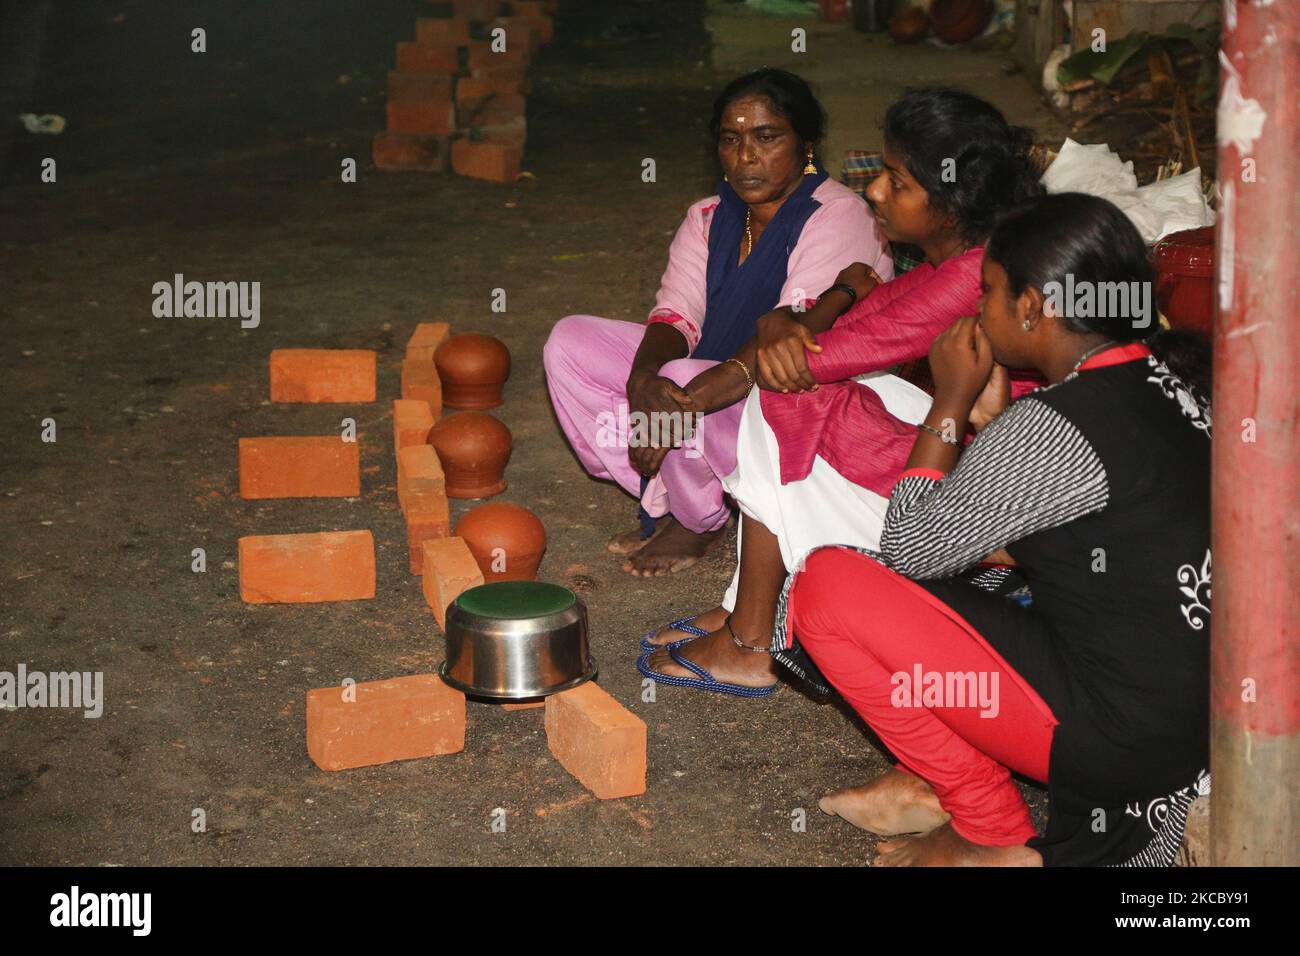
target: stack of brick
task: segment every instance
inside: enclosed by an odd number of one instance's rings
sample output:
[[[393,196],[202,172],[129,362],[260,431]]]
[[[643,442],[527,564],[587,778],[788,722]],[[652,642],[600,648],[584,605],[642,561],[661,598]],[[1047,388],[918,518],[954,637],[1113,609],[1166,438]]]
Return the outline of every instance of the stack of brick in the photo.
[[[381,169],[444,171],[449,163],[458,175],[498,182],[514,182],[518,177],[526,135],[527,67],[540,46],[551,41],[557,0],[454,0],[451,18],[422,18],[417,21],[416,41],[397,44],[397,70],[388,76],[387,130],[376,135],[373,146],[375,165]]]
[[[409,570],[412,574],[421,575],[424,569],[424,542],[448,537],[450,531],[450,509],[445,487],[445,477],[436,454],[427,441],[429,431],[441,415],[441,386],[432,355],[451,332],[447,323],[420,323],[408,341],[401,371],[401,398],[394,402],[394,451],[397,461],[399,503],[406,520]]]
[[[417,21],[416,41],[398,42],[396,52],[396,71],[389,73],[387,88],[387,130],[376,135],[373,145],[374,163],[380,169],[444,171],[448,163],[450,138],[456,130],[456,115],[453,92],[454,77],[460,72],[462,51],[470,43],[469,21],[457,18],[447,19],[423,18]]]

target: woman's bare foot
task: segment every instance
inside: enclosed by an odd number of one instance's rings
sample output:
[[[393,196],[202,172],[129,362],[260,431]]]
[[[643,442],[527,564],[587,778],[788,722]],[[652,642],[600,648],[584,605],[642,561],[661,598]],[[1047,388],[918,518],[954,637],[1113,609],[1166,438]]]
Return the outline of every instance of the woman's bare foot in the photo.
[[[614,535],[607,543],[607,550],[613,554],[622,555],[633,554],[641,549],[670,524],[671,518],[657,518],[655,531],[649,537],[643,538],[640,527]]]
[[[949,822],[922,836],[902,838],[880,843],[874,866],[919,867],[957,866],[1012,867],[1017,866],[1037,867],[1043,865],[1041,854],[1026,846],[989,847],[975,844],[958,835]]]
[[[930,785],[917,776],[893,768],[887,773],[863,786],[838,791],[822,798],[818,805],[824,813],[841,817],[857,827],[882,836],[929,832],[949,821],[950,815],[944,811]]]
[[[769,654],[747,651],[735,646],[725,625],[705,636],[694,640],[677,649],[678,655],[688,659],[714,676],[718,681],[746,687],[768,687],[776,680],[776,666]],[[649,657],[648,664],[652,670],[667,675],[694,679],[699,676],[674,661],[667,650],[658,650]],[[739,634],[742,640],[747,639],[745,634]]]
[[[690,622],[692,625],[708,632],[722,627],[728,612],[725,608],[719,606],[694,617]],[[648,639],[649,643],[657,646],[661,646],[677,641],[688,639],[693,639],[697,636],[677,628],[664,627]]]
[[[675,520],[670,520],[656,529],[656,533],[640,548],[629,555],[623,566],[623,570],[635,576],[648,577],[667,575],[691,566],[704,556],[722,534],[724,529],[698,534],[690,531],[682,526]]]

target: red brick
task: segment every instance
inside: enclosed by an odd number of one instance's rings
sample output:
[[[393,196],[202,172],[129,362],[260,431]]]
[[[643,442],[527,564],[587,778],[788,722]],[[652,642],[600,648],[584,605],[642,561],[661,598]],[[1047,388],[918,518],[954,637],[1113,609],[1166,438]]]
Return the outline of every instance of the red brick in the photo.
[[[369,530],[241,537],[238,543],[241,598],[248,603],[308,603],[370,599],[375,596],[375,562],[373,537]]]
[[[448,606],[464,591],[482,585],[484,581],[480,568],[462,538],[456,537],[437,538],[422,542],[422,587],[425,599],[441,629],[445,630],[445,613]]]
[[[450,74],[389,72],[387,84],[387,97],[388,101],[401,100],[427,101],[452,98],[454,81]]]
[[[469,19],[445,18],[418,18],[416,22],[416,42],[423,44],[438,44],[464,46],[470,41]]]
[[[440,462],[432,447],[426,443],[399,449],[397,453],[398,492],[402,512],[405,514],[407,497],[413,493],[430,492],[445,494],[445,476]]]
[[[426,401],[398,399],[393,402],[394,438],[395,452],[407,447],[426,443],[429,431],[436,422],[431,409]]]
[[[309,436],[241,438],[239,442],[239,466],[240,496],[245,499],[328,497],[358,497],[360,493],[360,458],[358,442],[344,442],[340,435],[328,436]]]
[[[396,52],[396,63],[398,72],[454,74],[460,69],[460,48],[454,44],[428,44],[405,41],[397,43]]]
[[[408,358],[403,361],[401,375],[401,394],[403,399],[421,400],[427,402],[435,421],[441,416],[442,404],[442,397],[440,380],[432,359]]]
[[[456,128],[455,108],[452,99],[448,98],[420,100],[410,99],[388,100],[386,104],[387,132],[434,137],[450,135]]]
[[[407,447],[399,450],[397,454],[397,472],[399,479],[435,478],[443,481],[444,475],[441,464],[433,447],[427,443]],[[433,488],[418,488],[415,490],[437,490]]]
[[[380,681],[361,682],[354,685],[319,688],[306,693],[307,748],[310,758],[322,770],[333,771],[461,752],[464,748],[466,717],[465,696],[432,674],[421,674]]]
[[[374,351],[354,349],[278,349],[272,351],[270,357],[270,397],[273,402],[294,403],[350,403],[373,402],[376,398],[376,356]]]
[[[448,138],[411,135],[382,131],[373,138],[373,163],[378,169],[394,171],[444,172],[447,167],[449,148]]]
[[[462,139],[452,142],[452,169],[459,175],[502,183],[509,183],[517,180],[522,156],[522,148],[512,143],[488,142],[477,142]]]
[[[609,799],[636,795],[645,792],[647,760],[647,725],[592,681],[546,698],[545,724],[549,748],[560,763],[598,798]]]
[[[434,353],[439,345],[450,336],[450,327],[448,323],[442,322],[419,323],[407,344],[405,354],[405,359],[425,359],[432,361]]]
[[[494,67],[508,67],[525,69],[531,57],[528,42],[518,43],[507,32],[506,41],[506,49],[498,52],[493,51],[491,41],[471,41],[467,49],[467,64],[471,71],[477,68]]]
[[[501,6],[500,0],[453,0],[453,16],[457,19],[463,19],[474,22],[485,23],[493,19],[499,14]]]
[[[427,443],[407,447],[399,450],[397,454],[397,469],[399,480],[405,480],[412,491],[440,491],[445,481],[445,475],[440,461],[433,447]]]
[[[544,700],[524,702],[506,702],[502,704],[504,710],[509,711],[514,711],[539,708],[542,708],[546,705]]]
[[[450,533],[450,514],[448,498],[444,492],[421,491],[409,493],[406,497],[406,522],[410,573],[420,575],[423,570],[423,552],[422,545],[426,540],[449,537]]]

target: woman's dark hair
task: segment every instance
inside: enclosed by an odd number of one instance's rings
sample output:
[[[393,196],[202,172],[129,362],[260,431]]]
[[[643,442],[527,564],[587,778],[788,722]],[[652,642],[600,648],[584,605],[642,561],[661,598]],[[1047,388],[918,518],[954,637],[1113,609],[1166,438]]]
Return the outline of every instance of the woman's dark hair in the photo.
[[[728,104],[747,96],[762,96],[770,101],[775,112],[789,122],[803,145],[816,145],[825,133],[826,113],[805,80],[791,72],[772,68],[761,68],[745,74],[731,81],[715,98],[710,126],[711,137],[716,142],[720,134],[723,115]]]
[[[985,248],[985,256],[1006,270],[1010,294],[1017,296],[1030,287],[1068,297],[1056,314],[1068,330],[1080,334],[1099,334],[1118,342],[1144,339],[1153,352],[1187,383],[1195,387],[1207,398],[1210,393],[1210,347],[1205,337],[1188,331],[1161,330],[1156,322],[1155,275],[1145,243],[1135,226],[1121,210],[1103,198],[1079,193],[1063,193],[1038,197],[1006,214],[997,225]],[[1077,310],[1068,299],[1070,289],[1086,291],[1093,303],[1091,309]]]
[[[908,171],[927,192],[931,207],[956,219],[962,238],[973,245],[984,242],[1000,213],[1042,192],[1028,159],[1033,136],[1029,130],[1009,125],[999,110],[984,100],[967,92],[949,88],[933,88],[911,91],[887,108],[883,133],[889,146],[900,153]]]

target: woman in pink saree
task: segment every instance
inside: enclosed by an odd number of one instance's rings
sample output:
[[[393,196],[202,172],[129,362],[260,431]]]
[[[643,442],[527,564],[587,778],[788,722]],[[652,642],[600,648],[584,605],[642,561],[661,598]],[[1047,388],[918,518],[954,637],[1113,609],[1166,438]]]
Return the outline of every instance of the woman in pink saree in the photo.
[[[716,98],[712,126],[724,175],[716,195],[692,204],[671,245],[667,267],[646,325],[573,314],[557,322],[543,351],[547,382],[558,421],[585,470],[595,478],[613,481],[641,502],[641,528],[614,536],[608,549],[626,556],[624,570],[636,575],[665,575],[694,564],[723,531],[729,515],[721,479],[735,469],[735,445],[743,401],[754,380],[757,323],[764,315],[780,315],[813,333],[828,329],[835,316],[829,308],[808,308],[850,262],[865,262],[884,280],[892,276],[892,258],[867,205],[848,188],[828,178],[815,159],[815,145],[824,131],[824,113],[805,82],[784,71],[764,69],[737,78]],[[641,422],[670,423],[670,435],[649,434]]]

